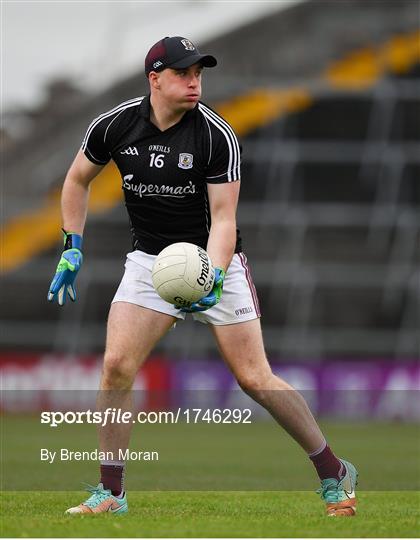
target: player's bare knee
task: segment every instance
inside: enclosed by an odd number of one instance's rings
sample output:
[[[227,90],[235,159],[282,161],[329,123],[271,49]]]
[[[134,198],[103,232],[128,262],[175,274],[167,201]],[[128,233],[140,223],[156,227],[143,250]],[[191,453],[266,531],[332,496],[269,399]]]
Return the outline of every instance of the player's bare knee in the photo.
[[[102,374],[102,385],[103,389],[122,389],[131,388],[137,371],[134,362],[121,354],[110,353],[106,353],[104,359]]]
[[[273,375],[271,371],[267,373],[265,372],[255,371],[251,372],[242,373],[237,375],[237,381],[240,387],[248,394],[254,397],[257,394],[261,394],[265,390],[271,390],[271,380],[274,375]]]

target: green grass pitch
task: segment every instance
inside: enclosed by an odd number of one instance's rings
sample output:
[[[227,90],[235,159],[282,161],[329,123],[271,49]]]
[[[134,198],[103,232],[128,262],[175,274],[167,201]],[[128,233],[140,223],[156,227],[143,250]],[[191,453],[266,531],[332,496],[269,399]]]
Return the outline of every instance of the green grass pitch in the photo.
[[[86,493],[82,491],[81,481],[97,482],[97,464],[84,462],[50,465],[39,462],[39,445],[49,447],[92,448],[96,441],[93,426],[70,427],[60,431],[45,428],[40,430],[39,419],[10,417],[2,421],[2,454],[1,537],[417,537],[420,530],[419,425],[398,423],[371,423],[329,422],[322,425],[333,448],[341,455],[354,461],[360,472],[358,497],[359,509],[355,518],[326,518],[321,500],[314,492],[318,485],[312,466],[292,440],[272,421],[234,428],[207,425],[143,426],[133,432],[133,446],[159,449],[160,461],[153,464],[129,463],[127,485],[130,511],[128,515],[64,516],[64,510],[83,501]]]
[[[103,515],[93,516],[63,516],[63,509],[80,501],[82,494],[78,492],[16,492],[3,495],[1,514],[2,526],[2,536],[13,537],[218,537],[417,537],[419,530],[419,495],[412,492],[359,492],[360,513],[352,518],[328,518],[322,515],[322,506],[316,496],[308,492],[129,492],[130,513],[125,516]]]

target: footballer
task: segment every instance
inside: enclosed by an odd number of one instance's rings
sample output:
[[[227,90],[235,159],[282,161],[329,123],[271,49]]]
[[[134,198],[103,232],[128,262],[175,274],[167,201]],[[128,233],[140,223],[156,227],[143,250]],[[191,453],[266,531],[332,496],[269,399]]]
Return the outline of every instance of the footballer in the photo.
[[[127,255],[124,274],[110,308],[98,406],[101,411],[113,406],[128,410],[131,406],[131,390],[136,373],[157,343],[178,320],[185,318],[188,311],[195,320],[208,324],[224,360],[243,390],[264,407],[302,448],[312,462],[321,482],[320,493],[329,516],[353,516],[356,511],[355,488],[358,473],[351,463],[337,457],[331,449],[301,394],[272,372],[264,350],[257,294],[236,224],[236,216],[241,176],[241,147],[231,126],[217,113],[201,101],[203,69],[216,67],[215,56],[201,53],[189,39],[176,36],[163,38],[151,47],[145,59],[145,72],[150,85],[150,94],[124,102],[94,119],[88,128],[81,147],[65,178],[61,201],[64,237],[64,249],[48,294],[48,300],[64,304],[67,294],[73,302],[76,298],[74,280],[82,264],[82,238],[87,212],[89,184],[109,161],[113,160],[119,169],[126,206],[131,225],[133,250]],[[207,250],[215,268],[215,281],[211,292],[189,308],[169,304],[160,298],[152,285],[151,272],[155,258],[162,249],[175,242],[190,242]],[[67,510],[68,514],[86,514],[108,512],[123,514],[128,511],[127,495],[124,489],[124,460],[101,460],[99,485],[89,488],[90,495],[84,502]],[[129,447],[131,423],[102,425],[99,430],[99,451],[118,456]]]

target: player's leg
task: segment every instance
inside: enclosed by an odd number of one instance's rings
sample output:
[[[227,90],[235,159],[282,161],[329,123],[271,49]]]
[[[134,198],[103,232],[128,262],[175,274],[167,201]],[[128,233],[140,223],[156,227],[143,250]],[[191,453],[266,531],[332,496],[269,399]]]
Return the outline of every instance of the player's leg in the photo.
[[[176,319],[172,316],[127,302],[114,302],[111,307],[108,320],[106,348],[99,392],[97,402],[97,410],[102,412],[109,408],[132,412],[132,386],[139,368],[156,344],[172,326]],[[77,507],[68,509],[67,513],[97,513],[107,511],[124,514],[127,510],[127,502],[123,487],[124,463],[121,458],[120,449],[123,453],[128,447],[133,422],[108,422],[103,426],[98,426],[100,451],[107,452],[112,459],[101,461],[101,480],[99,485],[91,490],[91,495],[87,501]]]
[[[111,305],[108,321],[106,345],[99,394],[98,392],[97,409],[103,411],[109,408],[120,408],[124,411],[132,411],[132,388],[137,372],[156,344],[174,324],[175,318],[169,315],[126,302],[116,302]],[[99,436],[100,450],[110,452],[116,457],[127,448],[133,422],[123,423],[118,422],[99,427]]]
[[[302,395],[282,379],[273,374],[265,354],[259,318],[242,323],[229,325],[211,326],[213,332],[222,355],[243,390],[269,411],[276,420],[300,445],[307,453],[311,453],[320,448],[325,439]]]
[[[322,482],[322,495],[327,504],[327,515],[353,515],[355,511],[354,487],[357,475],[353,465],[338,459],[330,449],[303,396],[283,380],[273,374],[266,357],[259,318],[241,323],[228,325],[212,325],[211,327],[222,355],[243,390],[268,410],[280,425],[294,438],[307,453],[313,462]]]

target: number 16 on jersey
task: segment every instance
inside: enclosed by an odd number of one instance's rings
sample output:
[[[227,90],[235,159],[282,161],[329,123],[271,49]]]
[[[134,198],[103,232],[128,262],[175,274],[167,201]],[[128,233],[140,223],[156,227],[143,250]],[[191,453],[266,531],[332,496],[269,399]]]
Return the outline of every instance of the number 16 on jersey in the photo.
[[[163,161],[164,155],[165,154],[158,154],[152,153],[150,156],[150,161],[149,166],[152,167],[154,166],[158,168],[162,168],[164,164],[164,159]]]

